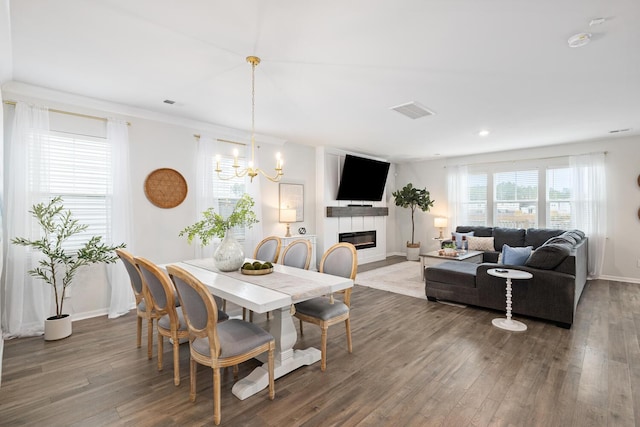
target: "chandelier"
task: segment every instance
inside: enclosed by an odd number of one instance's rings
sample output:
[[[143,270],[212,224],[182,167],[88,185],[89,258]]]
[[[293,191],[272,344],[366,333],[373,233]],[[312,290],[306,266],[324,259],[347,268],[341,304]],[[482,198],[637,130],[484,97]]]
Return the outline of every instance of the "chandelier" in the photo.
[[[238,163],[238,150],[234,148],[233,174],[226,176],[222,176],[222,170],[220,166],[220,156],[216,154],[216,167],[215,171],[219,179],[228,180],[239,177],[249,176],[251,182],[259,173],[273,182],[279,182],[283,174],[283,161],[279,153],[276,154],[276,158],[275,175],[271,176],[261,169],[255,166],[255,68],[260,62],[260,58],[253,56],[249,56],[245,59],[252,65],[252,93],[251,136],[251,158],[246,168],[242,169]]]

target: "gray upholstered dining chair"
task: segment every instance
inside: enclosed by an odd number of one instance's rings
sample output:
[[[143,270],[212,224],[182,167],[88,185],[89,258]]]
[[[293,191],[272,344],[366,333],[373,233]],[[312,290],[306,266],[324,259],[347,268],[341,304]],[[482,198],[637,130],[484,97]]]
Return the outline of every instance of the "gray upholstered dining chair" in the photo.
[[[278,260],[282,243],[280,238],[276,236],[269,236],[258,243],[254,251],[253,258],[260,261],[267,262],[276,263]]]
[[[135,263],[139,269],[148,291],[149,299],[153,305],[153,308],[160,317],[157,323],[158,343],[158,370],[163,370],[163,345],[164,337],[170,338],[173,342],[174,382],[176,386],[180,384],[179,361],[179,348],[180,340],[188,338],[189,334],[182,312],[182,307],[176,307],[175,301],[174,286],[167,274],[155,264],[145,258],[139,257],[134,257]]]
[[[295,304],[295,315],[300,321],[300,330],[303,335],[303,321],[319,325],[321,329],[321,370],[326,371],[326,352],[328,327],[343,321],[345,322],[348,351],[352,353],[352,346],[350,322],[350,306],[351,288],[339,292],[344,294],[343,301],[334,300],[333,295],[315,298]],[[319,272],[349,278],[354,280],[357,272],[357,255],[355,247],[349,243],[342,242],[332,246],[324,253],[320,263]]]
[[[306,239],[299,239],[292,242],[287,246],[285,248],[280,259],[280,264],[303,269],[309,269],[312,252],[312,246],[310,241]]]
[[[232,366],[236,375],[238,363],[251,359],[264,352],[268,353],[269,399],[273,400],[275,396],[274,373],[274,358],[275,340],[273,336],[254,324],[238,319],[230,319],[222,323],[218,322],[218,311],[215,300],[205,286],[195,277],[184,269],[174,265],[168,265],[167,270],[178,292],[185,320],[188,326],[190,354],[190,401],[196,401],[196,372],[198,363],[212,368],[213,374],[214,421],[217,426],[221,421],[220,401],[221,383],[220,368]]]
[[[154,319],[161,317],[154,311],[152,303],[148,303],[149,297],[146,296],[148,291],[142,277],[139,269],[135,264],[133,255],[127,251],[122,249],[117,249],[116,253],[123,263],[129,276],[135,299],[137,315],[137,347],[141,348],[142,322],[143,319],[147,319],[147,347],[148,359],[152,359],[153,335],[153,331]]]

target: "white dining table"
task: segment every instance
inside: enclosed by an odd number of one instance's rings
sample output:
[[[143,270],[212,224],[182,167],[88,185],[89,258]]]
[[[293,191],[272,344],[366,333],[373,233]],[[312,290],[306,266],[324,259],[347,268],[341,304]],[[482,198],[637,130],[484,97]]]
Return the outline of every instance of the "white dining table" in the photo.
[[[173,264],[179,266],[192,274],[210,289],[213,294],[258,313],[273,312],[273,318],[267,322],[266,329],[274,336],[276,343],[274,359],[274,377],[278,378],[302,366],[310,365],[319,361],[322,353],[318,348],[293,349],[297,339],[297,332],[293,319],[293,305],[298,302],[353,287],[354,281],[347,278],[297,268],[274,264],[274,272],[263,276],[244,275],[239,272],[220,272],[214,265],[212,259],[196,259],[164,264],[164,266]],[[235,396],[242,400],[266,388],[268,384],[267,356],[264,354],[257,358],[265,364],[256,368],[246,377],[241,379],[233,386],[232,391]],[[254,261],[247,258],[248,263]]]

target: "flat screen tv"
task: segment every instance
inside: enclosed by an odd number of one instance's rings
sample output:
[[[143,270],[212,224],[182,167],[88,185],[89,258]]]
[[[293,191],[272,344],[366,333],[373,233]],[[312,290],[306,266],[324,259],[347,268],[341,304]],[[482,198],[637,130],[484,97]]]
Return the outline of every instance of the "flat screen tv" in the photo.
[[[390,163],[350,155],[346,155],[343,167],[337,196],[337,200],[366,201],[381,201],[383,196]]]

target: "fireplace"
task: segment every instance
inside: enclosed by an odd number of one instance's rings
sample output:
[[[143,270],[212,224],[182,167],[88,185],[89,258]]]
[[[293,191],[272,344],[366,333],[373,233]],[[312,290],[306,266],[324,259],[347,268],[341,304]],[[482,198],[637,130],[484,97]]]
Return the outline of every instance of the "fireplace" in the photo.
[[[375,229],[370,231],[354,232],[343,233],[339,233],[339,242],[347,242],[353,244],[357,250],[376,247],[376,233]]]

